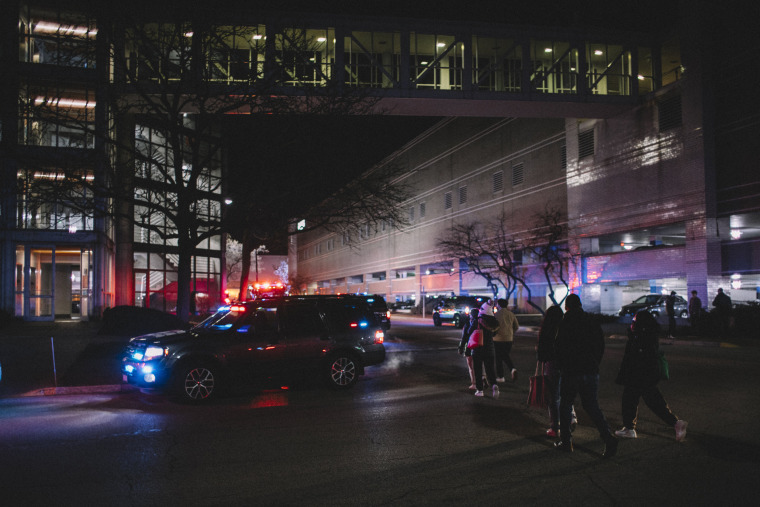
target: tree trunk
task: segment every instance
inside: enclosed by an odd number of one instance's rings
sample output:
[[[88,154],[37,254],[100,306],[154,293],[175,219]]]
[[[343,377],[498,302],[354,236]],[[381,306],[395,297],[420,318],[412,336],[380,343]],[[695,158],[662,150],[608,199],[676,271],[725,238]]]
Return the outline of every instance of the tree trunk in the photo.
[[[178,242],[179,246],[179,256],[177,272],[178,279],[177,282],[177,316],[184,322],[188,322],[190,317],[190,301],[192,278],[192,259],[194,247],[190,239],[181,234]]]
[[[242,242],[242,260],[239,294],[238,301],[244,301],[247,296],[247,289],[249,282],[249,277],[251,261],[251,255],[254,249],[255,238],[248,231],[244,231]]]

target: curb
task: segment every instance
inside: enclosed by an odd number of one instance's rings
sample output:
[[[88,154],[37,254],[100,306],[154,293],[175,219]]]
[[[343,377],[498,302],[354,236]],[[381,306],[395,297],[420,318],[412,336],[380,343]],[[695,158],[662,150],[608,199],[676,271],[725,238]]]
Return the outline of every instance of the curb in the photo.
[[[18,397],[31,397],[44,396],[67,395],[92,394],[108,394],[130,392],[138,389],[134,386],[126,384],[117,384],[113,385],[74,386],[56,387],[52,387],[42,388],[16,395]]]

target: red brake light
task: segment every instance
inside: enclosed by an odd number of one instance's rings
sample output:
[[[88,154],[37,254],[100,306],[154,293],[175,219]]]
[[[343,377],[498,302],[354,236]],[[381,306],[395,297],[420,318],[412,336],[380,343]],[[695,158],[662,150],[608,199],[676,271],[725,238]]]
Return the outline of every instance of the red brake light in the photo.
[[[351,328],[355,328],[358,327],[358,323],[354,322],[351,322],[350,325]]]
[[[377,330],[375,333],[375,343],[378,344],[382,344],[384,341],[384,332],[381,330]]]
[[[230,311],[233,312],[237,312],[244,313],[245,311],[245,306],[235,305],[230,307]]]

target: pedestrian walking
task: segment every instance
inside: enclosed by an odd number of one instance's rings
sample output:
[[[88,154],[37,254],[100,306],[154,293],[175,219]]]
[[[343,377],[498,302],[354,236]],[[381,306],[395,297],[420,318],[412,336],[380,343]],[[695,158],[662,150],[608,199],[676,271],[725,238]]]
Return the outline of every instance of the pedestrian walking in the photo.
[[[732,302],[730,297],[724,293],[722,288],[719,288],[717,294],[712,303],[716,310],[719,323],[719,328],[721,336],[724,337],[728,336],[730,324],[730,320],[732,309]]]
[[[537,361],[543,364],[542,369],[543,374],[546,378],[549,392],[548,410],[550,426],[546,433],[548,438],[555,438],[559,436],[560,372],[554,349],[554,345],[559,325],[564,315],[560,305],[552,305],[547,310],[542,321],[538,336],[537,353]]]
[[[676,328],[675,311],[676,293],[675,291],[671,291],[670,295],[666,297],[666,314],[667,312],[669,326],[668,331],[668,338],[675,338]]]
[[[493,299],[489,298],[480,306],[480,315],[488,315],[493,316],[495,311],[495,304]]]
[[[634,315],[628,335],[628,339],[616,383],[623,385],[622,408],[623,427],[615,432],[618,437],[627,438],[637,438],[636,428],[639,400],[643,399],[646,405],[661,419],[668,425],[674,428],[676,440],[680,442],[685,438],[688,422],[679,419],[672,412],[657,386],[661,376],[658,362],[659,338],[660,328],[655,318],[645,309]]]
[[[554,444],[559,451],[572,452],[573,448],[571,429],[571,415],[575,397],[580,395],[583,408],[593,421],[605,445],[602,457],[609,458],[616,454],[618,442],[611,430],[598,404],[599,366],[605,350],[604,336],[600,325],[592,320],[590,316],[583,310],[580,296],[571,293],[565,300],[565,314],[559,325],[555,342],[555,351],[560,370],[560,441]]]
[[[701,316],[702,308],[702,304],[701,300],[698,296],[698,292],[696,290],[692,290],[688,305],[690,324],[694,332],[699,332],[699,320]]]
[[[505,382],[505,373],[504,364],[506,364],[510,372],[512,382],[516,382],[518,373],[511,358],[511,351],[514,339],[514,333],[519,329],[519,324],[515,314],[508,309],[508,304],[507,300],[502,298],[496,301],[496,309],[494,313],[494,317],[498,323],[498,329],[494,337],[494,343],[496,367],[496,377],[497,382]]]
[[[475,378],[475,374],[472,353],[472,349],[468,348],[467,345],[469,337],[474,329],[470,329],[470,324],[473,320],[473,313],[477,316],[474,317],[477,320],[478,309],[473,309],[470,313],[470,319],[463,328],[460,343],[458,349],[459,354],[465,357],[471,382],[469,389],[473,391],[477,390],[477,386]]]
[[[493,340],[493,335],[497,328],[496,322],[494,316],[480,315],[479,309],[472,309],[470,313],[470,319],[463,329],[462,337],[460,343],[460,350],[463,345],[466,346],[470,336],[477,328],[483,331],[483,342],[482,346],[470,349],[473,363],[473,374],[476,388],[475,396],[481,397],[484,396],[484,388],[486,384],[483,377],[483,371],[485,368],[485,375],[488,384],[492,386],[492,394],[494,398],[498,398],[500,393],[496,382]]]

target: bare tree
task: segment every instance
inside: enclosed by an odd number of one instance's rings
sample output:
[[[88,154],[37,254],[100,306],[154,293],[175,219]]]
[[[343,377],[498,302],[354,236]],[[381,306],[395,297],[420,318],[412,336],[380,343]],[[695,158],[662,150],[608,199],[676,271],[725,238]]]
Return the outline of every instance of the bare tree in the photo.
[[[527,251],[531,252],[540,266],[549,291],[548,296],[555,305],[561,305],[568,293],[569,285],[568,275],[570,266],[576,261],[567,244],[567,222],[562,212],[559,208],[547,204],[543,211],[534,215],[533,230],[533,236],[526,241],[525,247]],[[561,299],[557,301],[555,288],[559,285],[565,288],[564,295]]]
[[[475,222],[454,224],[445,237],[439,238],[438,246],[445,257],[458,259],[465,263],[472,272],[484,278],[489,287],[499,286],[505,290],[508,298],[518,290],[526,291],[526,303],[543,315],[544,309],[533,301],[529,278],[532,267],[524,262],[529,257],[533,257],[537,260],[549,289],[550,298],[556,304],[555,287],[559,284],[568,287],[567,275],[568,263],[573,261],[566,244],[567,229],[559,209],[548,205],[543,211],[535,214],[532,235],[524,239],[518,238],[507,228],[508,217],[503,214],[491,221],[485,223]]]

